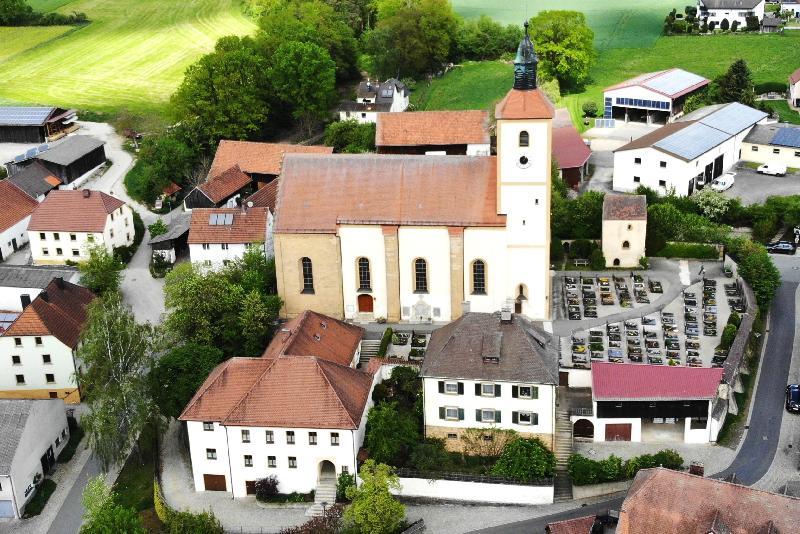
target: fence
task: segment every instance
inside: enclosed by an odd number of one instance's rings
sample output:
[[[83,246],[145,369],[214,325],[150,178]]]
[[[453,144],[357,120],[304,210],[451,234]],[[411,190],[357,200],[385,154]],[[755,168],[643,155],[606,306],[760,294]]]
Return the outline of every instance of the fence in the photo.
[[[402,478],[411,478],[431,480],[446,480],[464,482],[470,482],[490,484],[499,484],[529,486],[549,486],[553,485],[553,478],[549,477],[538,479],[534,479],[523,482],[505,477],[493,475],[485,475],[465,473],[437,472],[421,471],[408,468],[398,468],[395,473]]]

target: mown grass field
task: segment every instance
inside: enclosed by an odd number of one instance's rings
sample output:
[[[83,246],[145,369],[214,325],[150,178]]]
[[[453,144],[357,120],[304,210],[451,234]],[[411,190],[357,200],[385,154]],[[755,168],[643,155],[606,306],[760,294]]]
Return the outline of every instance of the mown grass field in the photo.
[[[138,0],[134,2],[127,0],[31,0],[35,8],[45,10],[57,7],[59,12],[83,11],[91,19],[91,24],[66,31],[58,28],[0,28],[0,103],[50,104],[103,112],[115,113],[123,109],[147,115],[164,115],[170,96],[182,79],[185,69],[201,55],[211,50],[219,36],[252,33],[256,26],[243,15],[238,0]]]

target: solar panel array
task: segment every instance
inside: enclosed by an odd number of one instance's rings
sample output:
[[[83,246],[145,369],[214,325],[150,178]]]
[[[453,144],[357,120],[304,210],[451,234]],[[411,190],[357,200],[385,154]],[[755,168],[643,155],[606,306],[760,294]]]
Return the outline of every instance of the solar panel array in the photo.
[[[18,155],[14,157],[13,161],[16,163],[22,162],[32,158],[43,152],[47,151],[49,149],[49,145],[46,143],[36,147],[32,148],[27,151],[23,154]]]
[[[723,107],[701,119],[699,122],[727,133],[733,135],[737,134],[766,117],[766,113],[735,102]]]
[[[233,224],[233,213],[221,213],[217,214],[215,213],[210,215],[209,221],[209,225],[214,226],[220,225],[229,226]]]
[[[795,148],[800,148],[800,128],[787,127],[785,128],[780,128],[772,139],[771,144]]]
[[[54,108],[50,107],[0,107],[0,125],[7,126],[40,126],[44,124]]]
[[[655,143],[654,146],[676,155],[687,160],[691,160],[697,157],[730,138],[726,133],[698,122],[684,128]]]
[[[679,69],[668,71],[645,82],[641,85],[654,90],[669,95],[673,95],[685,90],[705,80],[704,77]]]

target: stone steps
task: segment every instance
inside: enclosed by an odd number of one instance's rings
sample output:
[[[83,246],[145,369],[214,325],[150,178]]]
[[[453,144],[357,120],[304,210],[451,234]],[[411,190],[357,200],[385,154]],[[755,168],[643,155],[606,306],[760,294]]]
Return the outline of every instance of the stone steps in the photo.
[[[318,516],[322,516],[326,507],[329,507],[335,504],[336,500],[336,478],[328,478],[320,481],[319,485],[315,489],[315,495],[314,504],[306,510],[305,515],[309,517]],[[322,503],[327,503],[324,507]]]
[[[380,340],[361,340],[361,349],[359,363],[363,365],[367,364],[372,357],[376,357],[380,346]]]

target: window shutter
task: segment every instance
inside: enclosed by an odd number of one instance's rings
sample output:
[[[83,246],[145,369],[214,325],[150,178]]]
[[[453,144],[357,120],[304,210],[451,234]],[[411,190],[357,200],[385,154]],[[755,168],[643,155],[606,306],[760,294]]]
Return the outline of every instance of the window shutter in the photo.
[[[534,399],[538,399],[539,397],[538,392],[538,388],[537,386],[533,386],[532,389],[532,398]]]
[[[481,410],[480,409],[476,409],[476,421],[478,422],[482,422],[481,414]]]
[[[512,411],[512,423],[514,424],[518,424],[518,412],[516,411]]]
[[[438,392],[440,393],[444,393],[444,382],[442,381],[438,381]]]
[[[480,396],[481,394],[481,385],[480,383],[476,383],[475,386],[475,394],[476,396]]]
[[[463,421],[465,418],[464,408],[459,408],[458,411],[458,417],[459,421]]]
[[[457,385],[458,389],[458,393],[459,395],[463,395],[464,393],[464,386],[463,382],[458,382]]]
[[[501,385],[499,384],[495,384],[494,389],[494,393],[495,397],[500,397],[501,395]]]
[[[498,409],[498,411],[495,411],[495,421],[496,423],[500,423],[501,421],[501,413]]]
[[[512,387],[512,397],[514,398],[518,398],[518,386],[514,385]]]
[[[446,408],[444,407],[439,407],[439,418],[443,420],[444,419],[446,418]]]
[[[533,413],[531,418],[532,420],[532,424],[534,425],[538,425],[538,413]]]

